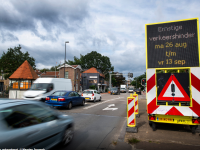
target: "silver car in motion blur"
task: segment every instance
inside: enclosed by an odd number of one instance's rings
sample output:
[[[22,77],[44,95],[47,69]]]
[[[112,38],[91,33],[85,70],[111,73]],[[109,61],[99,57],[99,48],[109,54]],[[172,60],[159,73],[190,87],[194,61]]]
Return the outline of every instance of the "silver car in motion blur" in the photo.
[[[73,119],[69,116],[63,114],[51,108],[45,104],[41,102],[36,101],[18,100],[4,100],[0,99],[0,149],[21,148],[29,148],[48,149],[58,144],[67,145],[72,140],[74,131],[73,130]]]

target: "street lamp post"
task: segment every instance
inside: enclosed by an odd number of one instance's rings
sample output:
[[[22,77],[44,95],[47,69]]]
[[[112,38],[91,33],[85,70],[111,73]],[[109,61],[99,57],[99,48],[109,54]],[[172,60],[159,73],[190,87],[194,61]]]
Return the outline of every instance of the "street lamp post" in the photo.
[[[69,43],[69,41],[66,41],[65,44],[65,53],[64,66],[64,79],[65,77],[65,68],[66,56],[66,43]]]

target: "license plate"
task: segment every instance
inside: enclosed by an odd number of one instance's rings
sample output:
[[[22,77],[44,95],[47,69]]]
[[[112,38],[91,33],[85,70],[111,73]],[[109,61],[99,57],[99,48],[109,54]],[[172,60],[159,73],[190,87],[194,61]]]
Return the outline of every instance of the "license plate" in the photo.
[[[177,123],[183,123],[181,124],[187,123],[191,123],[191,121],[189,120],[177,119]]]
[[[158,118],[158,121],[166,121],[173,122],[173,119],[171,118]]]
[[[90,98],[86,98],[84,99],[88,99]]]
[[[50,99],[53,101],[57,101],[57,99]]]
[[[115,94],[114,92],[113,94]]]

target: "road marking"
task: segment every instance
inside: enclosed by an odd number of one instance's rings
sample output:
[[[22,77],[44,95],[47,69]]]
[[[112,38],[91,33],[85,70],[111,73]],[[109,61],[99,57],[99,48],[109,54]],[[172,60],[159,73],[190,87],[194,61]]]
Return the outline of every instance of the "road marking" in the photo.
[[[111,111],[116,110],[119,108],[109,108],[116,105],[114,104],[109,104],[111,105],[107,105],[109,106],[103,109],[104,110],[113,110]]]
[[[84,109],[88,109],[99,105],[105,103],[109,101],[111,101],[121,98],[120,96],[119,98],[111,99],[112,100],[107,100],[103,102],[90,106],[83,108]]]

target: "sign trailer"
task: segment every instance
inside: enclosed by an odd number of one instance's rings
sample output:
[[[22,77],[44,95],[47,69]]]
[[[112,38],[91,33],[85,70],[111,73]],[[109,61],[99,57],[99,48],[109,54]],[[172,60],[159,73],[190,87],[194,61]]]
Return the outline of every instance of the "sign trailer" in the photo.
[[[149,24],[145,24],[146,34],[146,65],[147,73],[146,77],[147,81],[147,110],[149,123],[152,127],[155,132],[156,129],[156,123],[164,123],[181,124],[190,125],[193,134],[200,123],[200,69],[199,36],[199,22],[198,18],[189,19]]]

